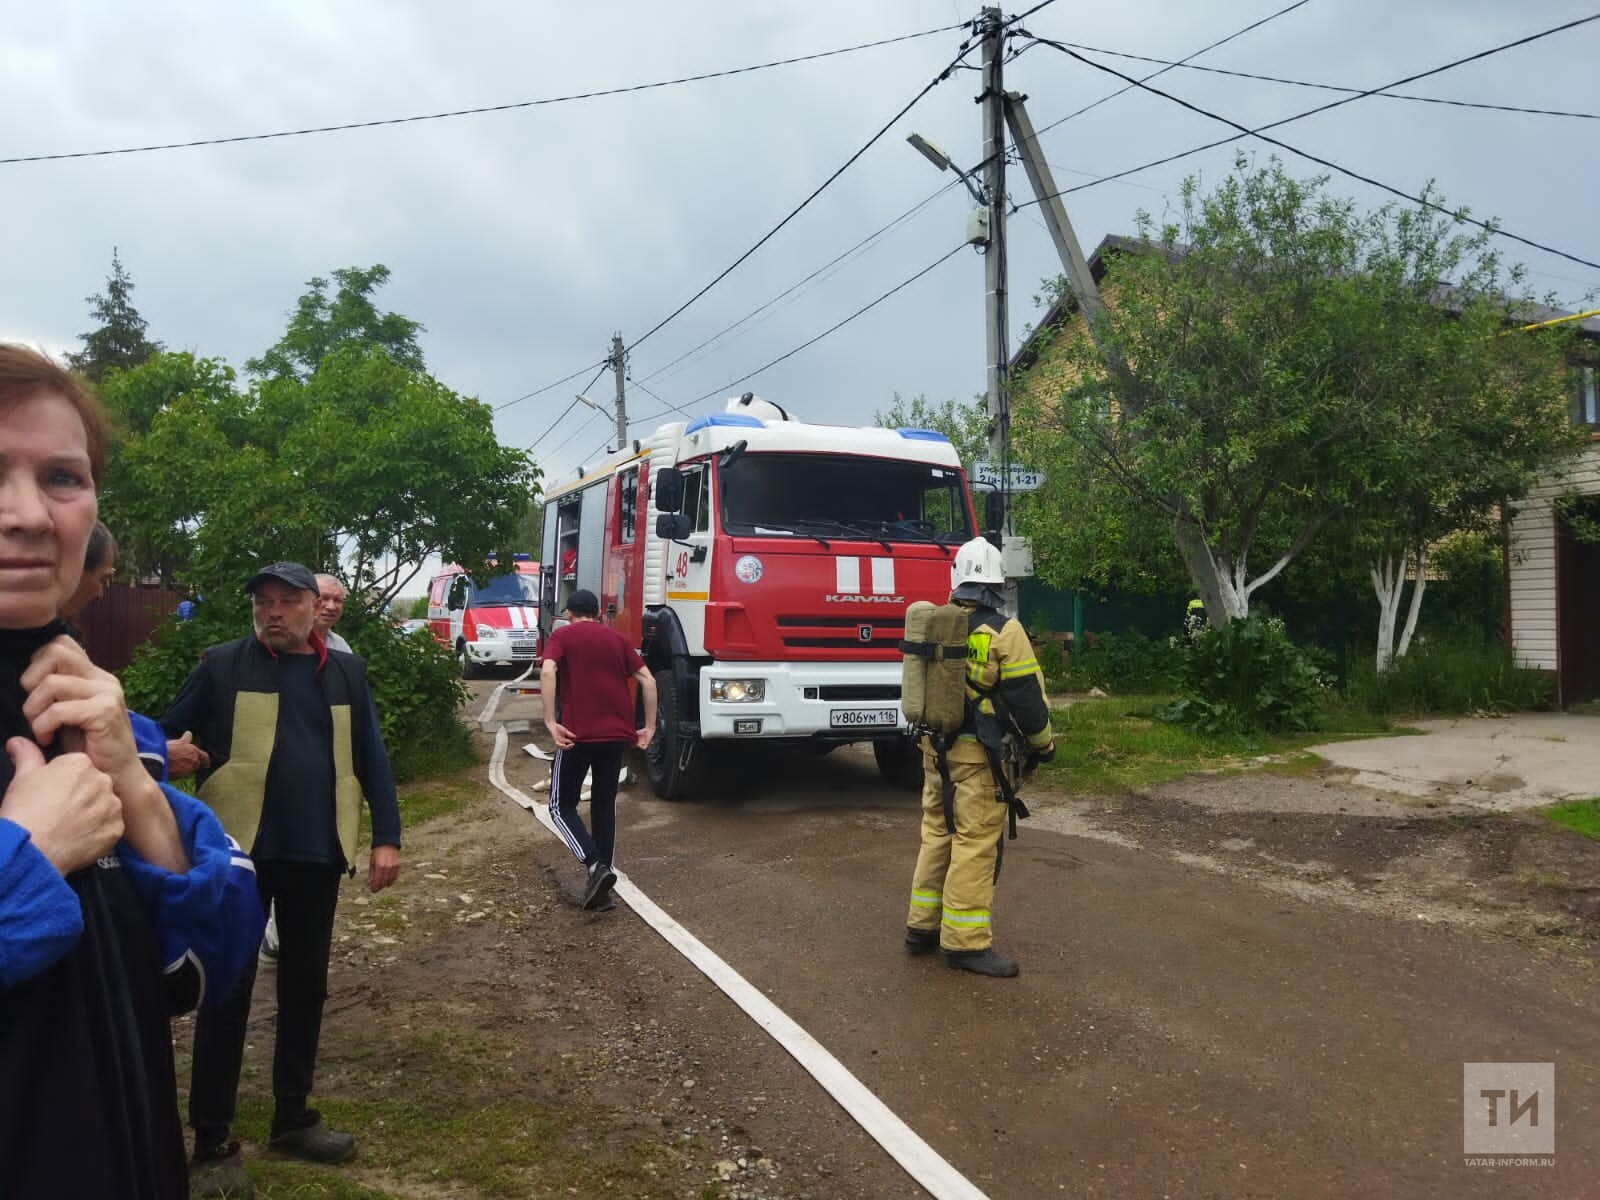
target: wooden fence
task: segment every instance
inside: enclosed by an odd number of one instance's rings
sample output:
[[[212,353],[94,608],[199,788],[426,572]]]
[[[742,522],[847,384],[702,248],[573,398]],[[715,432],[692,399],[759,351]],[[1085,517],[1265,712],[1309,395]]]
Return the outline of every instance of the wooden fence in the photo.
[[[106,670],[120,672],[131,660],[135,649],[150,638],[159,625],[176,610],[181,598],[177,592],[154,585],[132,584],[113,582],[106,589],[104,594],[85,609],[78,621],[92,662]]]

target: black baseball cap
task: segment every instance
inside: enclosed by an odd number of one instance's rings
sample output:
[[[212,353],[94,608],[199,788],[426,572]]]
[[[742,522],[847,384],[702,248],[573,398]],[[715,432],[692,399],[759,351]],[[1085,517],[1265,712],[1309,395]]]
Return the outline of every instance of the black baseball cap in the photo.
[[[315,594],[320,593],[314,574],[306,567],[300,563],[283,561],[269,564],[263,567],[243,586],[246,593],[254,593],[260,584],[268,580],[276,580],[297,589],[308,590]]]
[[[578,615],[598,615],[599,609],[599,601],[595,594],[587,589],[577,589],[568,598],[565,605],[565,611]]]

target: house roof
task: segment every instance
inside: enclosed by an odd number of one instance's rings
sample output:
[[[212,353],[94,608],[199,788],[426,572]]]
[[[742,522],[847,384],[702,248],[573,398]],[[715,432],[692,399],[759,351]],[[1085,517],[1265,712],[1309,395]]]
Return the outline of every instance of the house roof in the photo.
[[[1104,237],[1089,258],[1090,272],[1096,283],[1100,283],[1108,271],[1110,262],[1118,252],[1148,253],[1159,249],[1169,261],[1175,262],[1187,255],[1188,247],[1182,244],[1158,245],[1146,239],[1125,235],[1111,234]],[[1008,366],[1012,372],[1024,370],[1035,363],[1041,348],[1041,334],[1065,322],[1078,308],[1076,299],[1069,289],[1056,299],[1017,350]],[[1517,313],[1517,319],[1530,325],[1576,317],[1575,312],[1530,302]],[[1571,322],[1585,338],[1600,342],[1600,314]],[[1452,284],[1440,284],[1435,291],[1442,305],[1449,311],[1456,291]]]

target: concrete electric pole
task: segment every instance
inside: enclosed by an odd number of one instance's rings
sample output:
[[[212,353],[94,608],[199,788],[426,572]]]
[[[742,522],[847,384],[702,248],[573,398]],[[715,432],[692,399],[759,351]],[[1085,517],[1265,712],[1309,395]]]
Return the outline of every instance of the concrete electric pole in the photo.
[[[613,336],[612,353],[609,362],[614,372],[615,384],[615,413],[617,437],[617,448],[620,452],[627,444],[627,424],[625,404],[625,353],[623,341],[619,333]]]
[[[1009,348],[1005,223],[1005,134],[1003,72],[1004,29],[1001,10],[997,7],[984,8],[979,20],[982,31],[983,92],[980,97],[983,128],[984,197],[988,211],[988,243],[985,254],[986,379],[985,408],[989,423],[989,459],[999,473],[997,485],[1001,498],[1000,536],[1002,540],[1011,533],[1009,459],[1010,406],[1007,385]]]

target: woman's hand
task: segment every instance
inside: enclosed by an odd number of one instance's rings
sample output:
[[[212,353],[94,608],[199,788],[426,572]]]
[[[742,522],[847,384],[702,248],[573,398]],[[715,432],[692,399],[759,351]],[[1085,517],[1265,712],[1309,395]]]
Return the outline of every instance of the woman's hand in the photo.
[[[150,863],[173,873],[186,873],[189,864],[171,806],[139,759],[121,686],[115,676],[94,666],[81,646],[70,637],[59,636],[38,650],[20,680],[28,695],[22,710],[41,746],[60,740],[64,749],[83,752],[94,766],[108,776],[121,804],[125,836],[136,851]]]
[[[21,678],[21,685],[28,694],[23,710],[40,745],[49,746],[63,730],[76,730],[78,735],[63,744],[68,750],[81,750],[121,788],[127,775],[136,773],[148,776],[139,760],[121,685],[115,676],[94,666],[79,643],[63,634],[39,649]]]
[[[66,754],[47,763],[39,746],[19,736],[6,741],[6,750],[14,766],[14,776],[0,803],[0,816],[28,830],[33,844],[64,877],[109,853],[124,833],[122,808],[109,779],[83,754]]]

